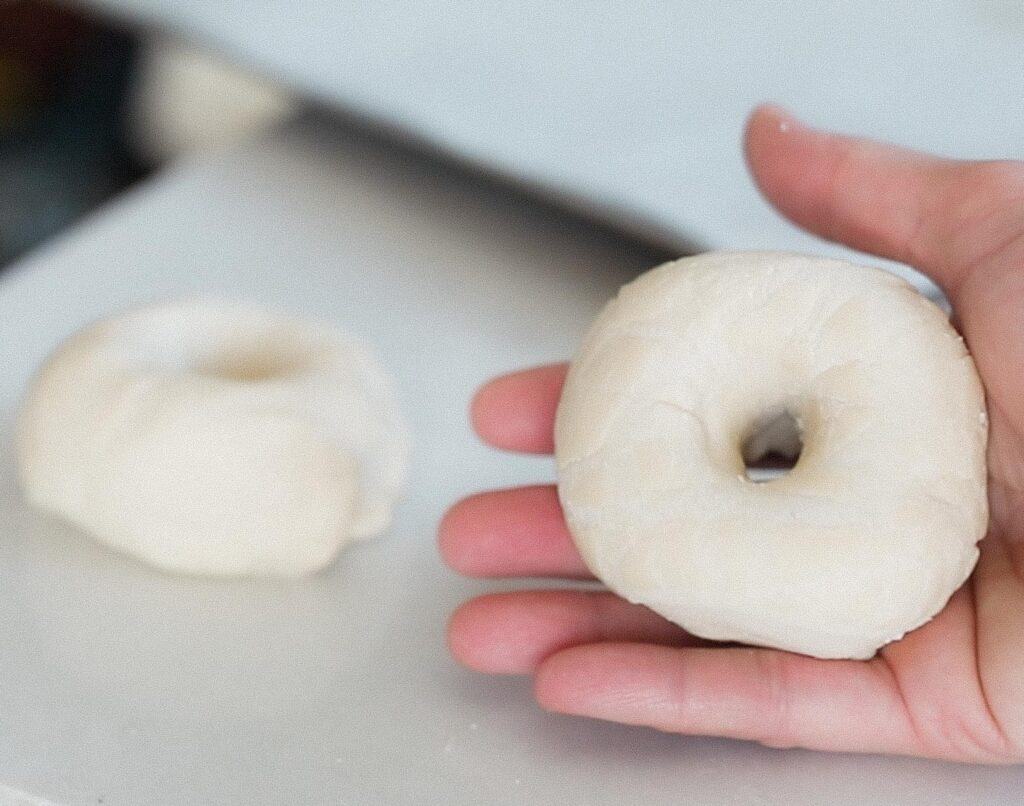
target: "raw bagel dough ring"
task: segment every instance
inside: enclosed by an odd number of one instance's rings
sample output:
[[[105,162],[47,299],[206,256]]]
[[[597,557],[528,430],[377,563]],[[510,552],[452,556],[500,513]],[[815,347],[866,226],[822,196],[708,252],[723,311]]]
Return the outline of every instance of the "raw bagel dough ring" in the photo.
[[[625,286],[592,325],[569,372],[557,413],[555,435],[560,499],[575,543],[592,572],[625,599],[646,605],[700,637],[776,647],[826,658],[864,658],[933,617],[973,570],[987,525],[986,464],[987,422],[982,388],[964,344],[939,308],[892,274],[835,261],[781,253],[713,253],[665,264]],[[757,484],[746,475],[743,451],[794,453],[793,434],[762,427],[787,412],[800,430],[797,462],[788,475]]]
[[[345,543],[384,531],[407,470],[408,436],[388,382],[370,352],[329,326],[308,323],[244,305],[192,300],[138,309],[91,325],[62,344],[37,374],[23,404],[17,433],[21,486],[31,503],[75,523],[107,545],[167,570],[210,575],[303,575],[327,565]]]

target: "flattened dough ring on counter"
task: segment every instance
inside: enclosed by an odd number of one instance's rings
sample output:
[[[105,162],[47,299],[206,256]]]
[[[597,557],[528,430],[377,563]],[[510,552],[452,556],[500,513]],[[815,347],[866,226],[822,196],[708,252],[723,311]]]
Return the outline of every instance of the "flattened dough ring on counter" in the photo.
[[[18,451],[22,487],[31,503],[77,524],[105,544],[167,570],[196,574],[297,576],[313,572],[328,564],[345,544],[385,530],[407,470],[409,439],[387,378],[368,350],[327,324],[311,323],[240,304],[198,300],[136,309],[89,326],[66,341],[45,363],[31,385],[19,418]]]
[[[972,572],[987,525],[986,464],[987,423],[982,389],[966,347],[939,308],[893,274],[834,261],[780,253],[714,253],[663,265],[624,287],[591,327],[569,373],[557,414],[555,435],[560,497],[575,543],[593,573],[622,597],[643,604],[701,637],[770,646],[826,658],[864,658],[932,618]],[[796,458],[791,471],[763,483],[753,480],[747,466],[770,452]]]

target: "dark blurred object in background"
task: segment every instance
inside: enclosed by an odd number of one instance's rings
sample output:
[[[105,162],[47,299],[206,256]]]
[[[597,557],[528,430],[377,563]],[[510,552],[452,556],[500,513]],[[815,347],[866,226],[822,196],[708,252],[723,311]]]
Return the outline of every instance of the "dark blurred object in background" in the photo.
[[[0,4],[0,266],[60,229],[141,175],[143,169],[132,157],[124,141],[124,106],[137,44],[127,33],[87,20],[78,13],[47,3],[18,1]]]

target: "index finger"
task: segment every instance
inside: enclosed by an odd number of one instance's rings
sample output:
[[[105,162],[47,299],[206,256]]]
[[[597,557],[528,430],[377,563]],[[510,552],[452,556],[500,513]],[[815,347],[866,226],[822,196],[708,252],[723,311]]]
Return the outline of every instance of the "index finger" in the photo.
[[[568,364],[562,363],[534,368],[498,377],[485,384],[476,394],[471,406],[471,418],[474,428],[482,440],[495,447],[512,451],[531,453],[553,453],[553,430],[555,414],[568,368]]]

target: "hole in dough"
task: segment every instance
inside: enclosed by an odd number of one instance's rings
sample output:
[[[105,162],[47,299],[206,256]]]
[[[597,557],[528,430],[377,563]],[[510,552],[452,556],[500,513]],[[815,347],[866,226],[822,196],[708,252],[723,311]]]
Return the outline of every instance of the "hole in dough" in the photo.
[[[785,408],[765,413],[752,424],[740,448],[747,479],[756,483],[768,482],[787,475],[798,463],[803,447],[802,429],[796,416]]]
[[[297,352],[280,345],[262,345],[256,348],[238,349],[229,351],[213,356],[201,365],[198,371],[202,374],[226,380],[244,383],[260,383],[289,377],[300,373],[308,368],[309,361]]]

